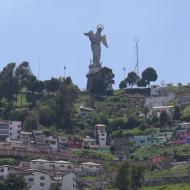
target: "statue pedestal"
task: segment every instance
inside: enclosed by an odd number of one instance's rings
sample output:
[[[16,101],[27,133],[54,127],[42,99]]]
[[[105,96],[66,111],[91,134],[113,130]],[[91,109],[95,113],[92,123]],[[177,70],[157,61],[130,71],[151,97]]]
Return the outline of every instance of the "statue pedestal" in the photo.
[[[93,64],[89,65],[89,72],[86,76],[87,78],[87,82],[86,91],[90,92],[88,91],[90,91],[92,87],[92,83],[94,79],[95,78],[98,71],[102,68],[101,65],[102,64],[94,65],[96,64]]]

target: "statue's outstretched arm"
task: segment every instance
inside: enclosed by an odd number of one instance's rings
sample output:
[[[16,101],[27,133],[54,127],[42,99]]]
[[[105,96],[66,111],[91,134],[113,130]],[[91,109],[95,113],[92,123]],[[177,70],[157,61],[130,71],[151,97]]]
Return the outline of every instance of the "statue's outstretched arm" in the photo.
[[[104,46],[108,48],[107,39],[106,41],[106,36],[105,35],[101,37],[101,40],[104,45]]]
[[[84,33],[85,36],[91,37],[93,35],[93,31],[89,31],[88,33]]]

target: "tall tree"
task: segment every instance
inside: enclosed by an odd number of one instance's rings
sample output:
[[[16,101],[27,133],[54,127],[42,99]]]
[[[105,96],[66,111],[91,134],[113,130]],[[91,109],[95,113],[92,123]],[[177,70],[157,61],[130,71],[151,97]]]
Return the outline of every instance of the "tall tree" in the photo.
[[[27,184],[25,180],[22,176],[20,176],[13,174],[9,174],[6,180],[5,179],[6,190],[25,190],[29,189],[27,188]]]
[[[127,87],[127,83],[126,80],[122,80],[119,85],[120,90],[121,89],[125,89]]]
[[[15,73],[15,77],[18,82],[18,86],[19,90],[22,90],[24,88],[28,88],[30,84],[32,81],[31,79],[33,78],[33,74],[32,73],[28,62],[25,61],[23,62],[16,68]],[[22,109],[22,105],[23,93],[24,92],[20,91],[21,95],[21,107]]]
[[[33,74],[32,73],[28,62],[25,61],[23,62],[16,68],[15,73],[15,78],[17,79],[19,88],[21,89],[25,87],[26,89],[28,86],[31,81],[30,82],[31,78],[32,76],[33,78]]]
[[[140,87],[146,87],[147,86],[147,82],[143,79],[142,78],[137,81],[137,86]]]
[[[129,73],[128,74],[128,75],[126,79],[127,84],[132,87],[135,85],[136,85],[137,82],[139,78],[135,72],[131,72]]]
[[[79,90],[77,86],[72,83],[69,84],[69,85],[64,81],[60,88],[60,89],[56,95],[56,105],[55,110],[56,116],[55,117],[56,126],[60,128],[66,129],[67,131],[71,131],[72,129],[72,116],[74,109],[74,102],[76,98],[77,98],[79,94]]]
[[[14,63],[10,63],[6,65],[0,73],[0,95],[1,99],[3,97],[7,99],[9,103],[9,106],[12,108],[13,105],[14,95],[17,94],[18,90],[18,83],[15,77],[14,71],[15,69],[16,64]]]
[[[55,78],[52,78],[49,80],[44,81],[45,87],[45,89],[49,92],[55,92],[59,90],[61,83],[61,81],[60,80]]]
[[[160,119],[159,117],[160,121],[161,126],[162,125],[167,124],[167,123],[169,120],[169,116],[167,112],[166,111],[162,111],[160,114]]]
[[[125,163],[124,161],[124,165],[123,163],[119,170],[116,178],[116,187],[120,190],[130,190],[131,184],[131,168],[130,164],[126,161]]]
[[[143,71],[142,74],[142,79],[146,81],[147,83],[147,85],[148,83],[150,87],[150,82],[152,81],[156,81],[158,77],[157,74],[156,70],[154,68],[150,67],[149,67]]]

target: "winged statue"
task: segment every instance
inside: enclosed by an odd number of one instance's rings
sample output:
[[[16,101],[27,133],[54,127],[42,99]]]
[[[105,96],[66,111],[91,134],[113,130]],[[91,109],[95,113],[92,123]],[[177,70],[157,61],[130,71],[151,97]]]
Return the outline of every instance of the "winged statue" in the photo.
[[[88,33],[84,33],[84,35],[88,37],[91,43],[91,47],[93,55],[93,64],[96,65],[100,65],[101,53],[101,44],[102,42],[104,46],[108,48],[107,39],[106,41],[106,37],[104,34],[102,37],[101,32],[102,32],[104,28],[103,25],[98,25],[97,28],[97,30],[95,34],[93,31],[89,31]]]

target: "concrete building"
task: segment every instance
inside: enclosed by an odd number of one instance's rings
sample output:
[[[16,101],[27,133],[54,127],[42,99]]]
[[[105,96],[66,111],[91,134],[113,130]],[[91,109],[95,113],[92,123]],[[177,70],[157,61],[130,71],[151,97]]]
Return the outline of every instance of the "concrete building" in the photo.
[[[49,190],[49,189],[51,185],[52,182],[53,184],[53,178],[49,175],[50,174],[44,171],[32,169],[29,169],[23,172],[24,173],[24,177],[25,179],[29,190]]]
[[[33,139],[32,134],[31,132],[27,132],[21,131],[20,135],[21,133],[21,138],[20,139],[24,146],[26,147],[30,147],[31,143]]]
[[[77,178],[75,174],[73,173],[67,173],[63,175],[62,178],[62,183],[61,190],[78,190],[77,183]]]
[[[94,135],[96,139],[96,143],[101,146],[106,146],[107,139],[106,126],[106,125],[101,124],[97,124],[96,126],[95,124],[95,128]]]
[[[21,126],[21,122],[17,121],[0,121],[0,139],[6,139],[8,137],[12,140],[19,140],[20,138]]]
[[[4,165],[0,166],[0,179],[6,179],[9,174],[16,174],[20,172],[22,170],[20,168],[8,165]]]
[[[80,164],[80,168],[81,172],[87,173],[90,174],[97,174],[101,173],[102,169],[102,166],[99,164],[91,162],[85,162],[87,163],[82,163]]]
[[[82,118],[86,118],[90,117],[90,115],[94,110],[91,108],[86,107],[82,106],[80,106],[80,115]]]
[[[147,115],[148,118],[152,118],[154,116],[158,118],[160,117],[161,112],[165,112],[172,118],[174,110],[174,106],[160,106],[158,107],[154,107],[149,109],[149,111]]]
[[[96,148],[97,144],[96,146],[96,139],[90,138],[88,135],[85,139],[84,137],[82,144],[83,142],[82,147],[85,148],[93,148],[91,149]]]
[[[62,161],[50,161],[41,159],[37,159],[35,160],[31,160],[30,163],[30,168],[34,169],[45,170],[59,171],[70,172],[74,170],[74,167],[72,163],[70,162],[60,160]]]
[[[47,145],[48,145],[51,150],[56,151],[58,150],[58,140],[57,136],[47,136],[49,137],[45,137],[45,141]]]

